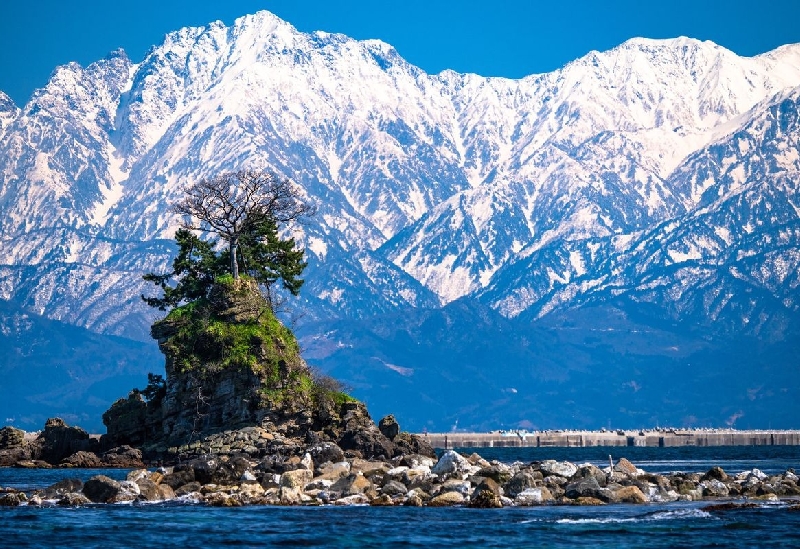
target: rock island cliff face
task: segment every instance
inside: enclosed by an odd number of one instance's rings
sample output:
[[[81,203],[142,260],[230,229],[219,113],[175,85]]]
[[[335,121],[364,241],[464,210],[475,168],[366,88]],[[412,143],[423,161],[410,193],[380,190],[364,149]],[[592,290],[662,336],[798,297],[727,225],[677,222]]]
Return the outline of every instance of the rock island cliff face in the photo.
[[[204,439],[225,432],[258,426],[264,432],[291,438],[304,444],[329,441],[367,457],[392,457],[406,452],[431,453],[424,443],[406,433],[387,431],[388,437],[375,426],[364,405],[339,390],[334,381],[316,380],[300,354],[296,338],[275,316],[253,280],[245,277],[237,279],[224,278],[217,283],[208,297],[174,309],[163,319],[153,324],[151,332],[166,358],[166,379],[164,385],[149,386],[143,393],[135,390],[125,399],[118,400],[102,417],[108,431],[107,445],[128,444],[141,447],[152,456],[179,456],[202,452]],[[269,451],[249,445],[262,455]]]
[[[161,406],[163,433],[167,438],[179,440],[225,428],[229,429],[260,423],[269,415],[285,419],[315,408],[310,371],[300,356],[298,346],[291,332],[275,318],[254,283],[249,278],[215,286],[208,299],[176,309],[166,318],[154,324],[151,332],[166,358],[166,393]]]

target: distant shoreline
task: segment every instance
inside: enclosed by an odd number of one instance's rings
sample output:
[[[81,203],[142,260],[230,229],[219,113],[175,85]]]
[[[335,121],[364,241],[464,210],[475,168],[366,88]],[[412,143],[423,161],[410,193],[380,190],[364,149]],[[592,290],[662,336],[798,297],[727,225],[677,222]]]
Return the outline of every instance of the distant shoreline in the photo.
[[[651,429],[645,430],[592,431],[576,430],[551,430],[539,431],[513,430],[482,432],[420,433],[419,435],[435,448],[446,449],[456,448],[517,447],[666,447],[689,446],[747,446],[800,445],[800,430],[747,430],[725,429]]]

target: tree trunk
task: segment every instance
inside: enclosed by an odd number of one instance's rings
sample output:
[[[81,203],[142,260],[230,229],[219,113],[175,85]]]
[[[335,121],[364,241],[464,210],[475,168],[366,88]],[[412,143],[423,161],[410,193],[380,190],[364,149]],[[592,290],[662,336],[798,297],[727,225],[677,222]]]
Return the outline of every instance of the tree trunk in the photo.
[[[232,275],[234,280],[238,280],[239,276],[238,264],[236,259],[238,244],[238,238],[232,238],[230,244],[230,267]]]

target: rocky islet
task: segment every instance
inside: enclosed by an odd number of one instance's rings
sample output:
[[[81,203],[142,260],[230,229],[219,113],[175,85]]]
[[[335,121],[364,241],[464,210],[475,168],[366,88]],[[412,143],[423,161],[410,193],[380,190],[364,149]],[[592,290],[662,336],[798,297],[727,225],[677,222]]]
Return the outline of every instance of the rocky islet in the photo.
[[[505,463],[485,460],[477,454],[466,456],[450,449],[437,458],[418,454],[405,454],[368,460],[329,441],[300,446],[279,436],[266,437],[278,452],[261,455],[236,450],[237,443],[258,450],[255,440],[269,434],[259,429],[226,432],[207,444],[224,443],[231,448],[229,453],[200,455],[175,465],[130,470],[124,482],[101,474],[87,479],[67,478],[45,489],[24,492],[11,489],[0,490],[0,506],[34,505],[38,506],[152,502],[190,502],[215,506],[280,505],[466,506],[480,508],[496,508],[514,506],[636,504],[679,501],[706,501],[736,503],[744,499],[751,503],[783,500],[792,505],[800,504],[798,477],[792,470],[770,476],[756,469],[730,475],[717,466],[704,473],[652,474],[637,468],[624,458],[602,469],[594,465],[551,461]],[[103,463],[110,466],[112,461],[103,456]]]
[[[127,445],[103,445],[100,437],[93,437],[79,427],[69,426],[61,418],[52,418],[47,420],[43,430],[37,433],[28,433],[10,426],[0,428],[0,466],[13,466],[27,468],[50,468],[54,467],[77,468],[117,467],[125,468],[144,467],[141,450]]]
[[[0,505],[74,505],[114,503],[188,501],[217,506],[284,505],[468,506],[482,508],[542,505],[589,505],[730,499],[740,497],[768,501],[799,496],[798,477],[792,471],[770,476],[755,469],[732,476],[717,467],[704,474],[649,474],[623,459],[603,470],[594,465],[552,461],[507,464],[449,450],[438,456],[424,438],[404,432],[391,414],[375,425],[364,405],[342,392],[334,381],[315,379],[301,357],[294,335],[276,320],[254,282],[243,279],[219,283],[205,300],[176,309],[153,326],[152,334],[166,358],[166,378],[115,402],[103,417],[108,433],[98,438],[57,418],[49,419],[42,432],[32,435],[11,427],[0,428],[0,466],[86,468],[106,467],[133,469],[122,482],[100,474],[87,479],[65,479],[45,489],[23,492],[7,488],[0,492]]]

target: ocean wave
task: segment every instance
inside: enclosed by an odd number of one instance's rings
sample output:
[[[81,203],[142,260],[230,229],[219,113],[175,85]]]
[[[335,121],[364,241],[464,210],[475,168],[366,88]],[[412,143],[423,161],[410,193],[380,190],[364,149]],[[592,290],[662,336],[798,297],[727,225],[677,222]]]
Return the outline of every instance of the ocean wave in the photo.
[[[709,513],[699,509],[678,509],[672,510],[658,511],[644,515],[635,517],[607,517],[585,518],[562,518],[555,521],[556,524],[603,524],[636,523],[675,520],[700,519],[716,519]]]

